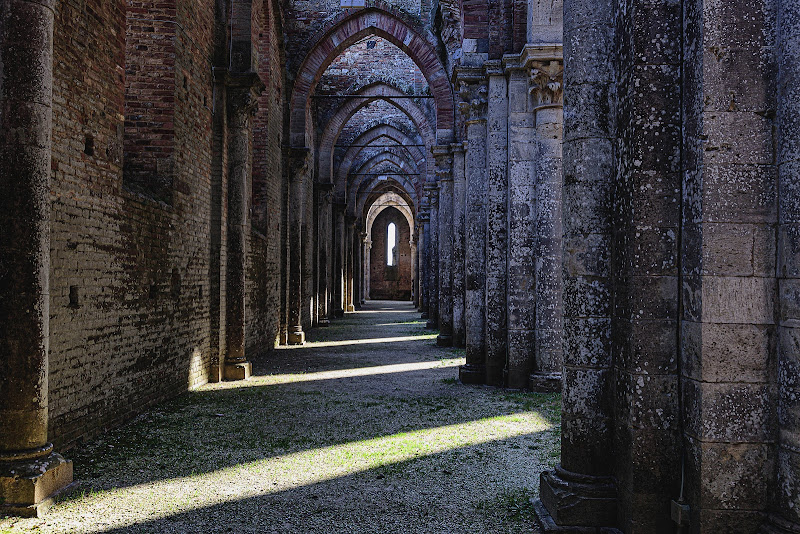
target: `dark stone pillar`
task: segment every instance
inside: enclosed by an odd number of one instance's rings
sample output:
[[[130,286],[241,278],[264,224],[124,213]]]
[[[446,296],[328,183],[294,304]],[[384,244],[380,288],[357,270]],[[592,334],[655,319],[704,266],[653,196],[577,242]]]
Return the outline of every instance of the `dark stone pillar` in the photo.
[[[290,261],[289,278],[289,296],[288,345],[302,345],[306,342],[302,324],[303,289],[304,241],[303,237],[305,205],[305,194],[310,166],[310,157],[311,151],[305,147],[291,147],[289,151],[288,161],[289,185],[289,257]]]
[[[345,281],[345,308],[347,312],[351,312],[355,311],[354,302],[354,278],[355,272],[354,267],[354,263],[356,259],[356,250],[355,241],[356,237],[355,226],[355,218],[351,216],[346,216],[345,220],[346,228],[346,255],[345,262],[346,266]]]
[[[438,292],[439,329],[440,333],[437,339],[438,346],[452,346],[452,225],[453,191],[452,166],[452,155],[448,146],[436,146],[432,147],[433,153],[436,160],[436,171],[439,187],[438,195],[439,199],[438,206],[438,279],[439,283]]]
[[[251,192],[251,154],[252,118],[257,110],[258,98],[264,86],[256,73],[240,74],[229,73],[226,80],[228,101],[228,195],[226,283],[226,350],[223,374],[224,380],[241,380],[250,378],[252,367],[245,354],[246,263],[249,226],[249,207]]]
[[[777,103],[778,147],[777,153],[779,202],[778,221],[778,268],[779,278],[777,383],[778,409],[777,489],[775,502],[767,524],[761,529],[768,534],[800,533],[800,397],[797,393],[800,382],[800,281],[800,121],[800,63],[797,58],[800,53],[800,0],[782,0],[778,5],[778,99]]]
[[[613,416],[611,398],[611,292],[610,265],[612,192],[614,180],[614,126],[613,111],[614,0],[564,0],[564,43],[565,72],[564,81],[564,258],[564,357],[561,467],[541,475],[540,500],[537,504],[537,520],[546,532],[597,532],[597,527],[615,527],[617,512],[616,490],[612,476],[615,462],[612,446]]]
[[[332,298],[331,292],[333,265],[332,249],[333,231],[333,212],[332,208],[333,188],[333,183],[317,183],[319,204],[318,209],[319,216],[318,237],[318,270],[317,274],[318,280],[319,326],[324,327],[330,325]]]
[[[341,203],[336,206],[335,213],[334,271],[333,274],[333,299],[332,312],[334,317],[342,317],[344,313],[345,261],[345,252],[346,248],[345,244],[346,236],[345,225],[344,204]]]
[[[0,378],[0,515],[36,516],[45,513],[52,502],[52,496],[72,484],[72,463],[54,452],[48,438],[49,277],[50,261],[50,186],[52,114],[53,1],[1,0],[0,5],[0,227]]]
[[[419,295],[421,316],[422,320],[428,318],[427,306],[429,295],[427,284],[428,280],[429,238],[428,234],[429,218],[427,207],[427,201],[423,195],[418,215],[420,247],[418,252],[420,275],[419,285],[420,297]]]
[[[466,189],[465,170],[465,152],[463,143],[454,143],[450,145],[453,155],[453,195],[452,236],[452,290],[453,346],[461,348],[465,347],[465,305],[464,300],[465,292],[465,224]]]
[[[429,222],[428,226],[429,246],[429,276],[428,285],[429,289],[428,308],[428,320],[426,326],[429,329],[438,329],[440,324],[439,309],[439,224],[439,191],[436,182],[429,182],[424,186],[428,199],[428,206]]]
[[[462,101],[460,108],[466,120],[467,134],[467,148],[465,166],[466,183],[465,264],[465,314],[466,336],[466,365],[460,368],[459,374],[461,382],[471,384],[484,384],[486,379],[486,318],[485,314],[487,217],[486,213],[487,175],[487,82],[482,68],[462,68],[457,73]]]

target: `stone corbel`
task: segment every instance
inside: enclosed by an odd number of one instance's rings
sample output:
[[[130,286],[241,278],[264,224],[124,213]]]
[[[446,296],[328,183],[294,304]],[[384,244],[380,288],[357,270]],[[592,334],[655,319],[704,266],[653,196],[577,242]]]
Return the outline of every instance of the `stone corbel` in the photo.
[[[488,81],[485,75],[484,69],[466,68],[462,68],[457,71],[457,78],[459,90],[459,96],[462,100],[458,106],[460,111],[465,118],[467,124],[486,120],[488,95]]]
[[[452,180],[452,170],[453,154],[449,145],[437,145],[430,148],[435,160],[435,173],[437,178],[437,182]]]

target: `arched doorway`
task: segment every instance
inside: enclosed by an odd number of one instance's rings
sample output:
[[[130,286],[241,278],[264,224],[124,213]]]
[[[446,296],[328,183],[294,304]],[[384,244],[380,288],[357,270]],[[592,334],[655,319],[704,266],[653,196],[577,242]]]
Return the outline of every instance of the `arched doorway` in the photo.
[[[411,230],[406,216],[394,207],[388,207],[379,213],[372,224],[371,235],[371,249],[369,271],[369,298],[375,300],[397,300],[410,301],[412,294],[412,279],[413,267],[411,245]]]

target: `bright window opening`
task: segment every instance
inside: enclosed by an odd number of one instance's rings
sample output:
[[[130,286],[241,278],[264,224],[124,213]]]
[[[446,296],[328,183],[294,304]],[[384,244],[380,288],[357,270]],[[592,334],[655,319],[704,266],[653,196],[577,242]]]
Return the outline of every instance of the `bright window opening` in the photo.
[[[395,265],[395,253],[397,241],[396,230],[396,226],[393,222],[388,225],[387,236],[387,265],[391,267]]]

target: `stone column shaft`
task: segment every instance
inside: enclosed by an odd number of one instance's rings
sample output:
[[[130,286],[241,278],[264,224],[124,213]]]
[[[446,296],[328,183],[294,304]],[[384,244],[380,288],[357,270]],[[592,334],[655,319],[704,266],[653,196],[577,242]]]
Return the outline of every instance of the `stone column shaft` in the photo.
[[[452,155],[448,146],[433,146],[433,153],[436,160],[436,172],[439,186],[438,195],[438,249],[437,253],[438,261],[438,295],[439,327],[440,333],[437,339],[438,346],[452,346],[452,219],[453,197],[452,164]]]
[[[562,446],[561,467],[542,474],[537,520],[546,532],[554,532],[560,527],[578,531],[578,527],[614,527],[616,522],[617,508],[616,490],[612,477],[614,465],[611,355],[611,292],[610,265],[612,192],[615,174],[614,157],[614,38],[614,2],[610,0],[564,0],[564,43],[565,72],[564,81],[564,240],[564,326],[565,352],[562,415]]]
[[[333,183],[321,183],[317,185],[319,192],[319,199],[318,272],[319,326],[325,326],[330,325],[332,297],[331,293],[333,265],[333,259],[332,255],[333,227],[332,192]]]
[[[333,311],[334,316],[339,317],[343,315],[345,307],[344,301],[345,295],[345,252],[346,248],[345,244],[346,240],[344,206],[338,205],[336,211],[336,223],[335,242],[333,284]]]
[[[530,375],[535,369],[535,266],[535,217],[536,213],[535,166],[537,147],[535,135],[533,108],[529,94],[529,77],[526,71],[519,67],[509,70],[509,135],[508,192],[509,202],[508,225],[508,288],[507,292],[508,306],[508,353],[506,379],[507,387],[517,389],[528,387]]]
[[[504,386],[507,351],[507,266],[508,240],[507,236],[508,184],[508,103],[506,78],[500,60],[486,62],[486,70],[488,75],[487,148],[487,202],[486,213],[487,217],[486,264],[486,384],[496,386]]]
[[[236,74],[230,73],[227,78],[228,112],[228,159],[229,175],[228,179],[227,212],[226,310],[226,352],[223,373],[224,380],[242,380],[251,377],[252,367],[245,354],[246,335],[245,330],[247,249],[249,228],[249,212],[251,176],[252,169],[251,158],[252,118],[257,109],[258,97],[264,86],[257,74]]]
[[[466,116],[467,134],[467,147],[465,167],[466,185],[465,246],[465,313],[466,335],[466,365],[460,368],[460,380],[465,383],[477,384],[486,383],[486,318],[485,314],[486,298],[486,249],[487,227],[486,199],[487,193],[487,131],[486,108],[488,91],[483,69],[464,69],[458,73],[462,97],[461,112]]]
[[[0,11],[0,166],[0,343],[0,515],[40,516],[47,510],[49,497],[72,483],[72,464],[54,452],[48,440],[50,213],[49,185],[51,162],[53,49],[53,1],[5,0]]]
[[[354,302],[354,263],[356,259],[355,255],[356,251],[354,245],[355,235],[354,226],[354,222],[351,217],[346,217],[346,263],[345,286],[346,290],[345,295],[346,312],[351,312],[355,311]]]
[[[465,292],[465,219],[466,190],[465,171],[465,153],[463,143],[455,143],[450,145],[453,153],[453,192],[452,255],[452,301],[453,329],[453,346],[461,348],[465,347],[465,308],[464,304]]]
[[[303,291],[304,240],[303,231],[305,224],[304,218],[305,208],[306,186],[308,178],[310,150],[303,147],[290,149],[288,170],[289,174],[289,257],[290,261],[289,278],[288,344],[293,345],[301,345],[305,343],[305,335],[302,325]]]
[[[800,344],[800,217],[800,125],[797,120],[800,115],[800,64],[797,59],[800,48],[800,0],[784,0],[778,3],[778,99],[777,103],[778,147],[777,153],[779,204],[778,219],[778,271],[779,275],[778,356],[777,360],[778,398],[777,502],[763,531],[770,534],[784,534],[800,532],[800,417],[800,399],[797,394],[797,388],[800,383],[800,353],[797,349]]]
[[[430,254],[429,261],[429,278],[428,285],[429,289],[428,310],[428,320],[425,328],[434,329],[438,329],[440,324],[439,309],[439,258],[438,254],[439,248],[439,193],[438,188],[435,182],[429,182],[425,187],[428,195],[429,203],[429,250]]]

